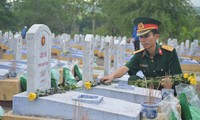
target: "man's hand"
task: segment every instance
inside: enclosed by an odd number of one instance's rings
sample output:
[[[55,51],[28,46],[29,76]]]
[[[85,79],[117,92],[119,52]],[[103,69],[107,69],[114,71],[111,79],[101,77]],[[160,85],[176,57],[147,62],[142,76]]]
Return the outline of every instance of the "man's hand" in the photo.
[[[101,80],[102,82],[107,83],[111,83],[114,78],[115,77],[111,74],[112,75],[104,76]]]
[[[172,86],[173,84],[170,78],[165,78],[161,80],[161,85],[166,89],[172,89]]]
[[[111,74],[107,76],[104,76],[101,80],[101,82],[107,83],[111,83],[114,78],[119,78],[123,76],[129,69],[129,68],[125,66],[121,66],[121,67],[116,70],[116,71]]]

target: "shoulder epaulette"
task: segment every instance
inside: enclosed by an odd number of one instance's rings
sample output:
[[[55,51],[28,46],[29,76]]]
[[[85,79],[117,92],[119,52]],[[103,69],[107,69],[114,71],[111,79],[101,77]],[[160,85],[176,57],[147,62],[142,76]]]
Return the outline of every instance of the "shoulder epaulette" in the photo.
[[[162,45],[162,48],[169,51],[173,51],[175,49],[171,46],[165,45]]]
[[[133,52],[133,54],[134,54],[144,51],[144,48],[141,49]]]

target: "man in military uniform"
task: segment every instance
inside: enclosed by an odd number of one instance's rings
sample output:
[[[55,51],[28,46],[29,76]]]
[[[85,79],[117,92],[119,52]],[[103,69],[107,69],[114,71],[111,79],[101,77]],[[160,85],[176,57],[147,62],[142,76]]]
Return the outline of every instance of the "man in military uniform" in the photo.
[[[147,77],[154,77],[165,76],[166,74],[171,75],[181,74],[182,72],[178,58],[176,51],[173,47],[165,45],[159,46],[156,42],[156,41],[159,37],[159,33],[158,28],[161,23],[160,21],[151,18],[143,17],[139,17],[134,20],[134,24],[138,26],[137,35],[139,38],[141,44],[143,45],[144,49],[139,50],[135,52],[134,51],[134,55],[128,63],[118,69],[114,72],[107,76],[105,76],[100,80],[106,83],[112,82],[113,79],[123,76],[127,71],[129,75],[130,75],[129,80],[134,80],[139,79],[139,76],[136,76],[136,73],[140,70],[142,71],[146,78]]]

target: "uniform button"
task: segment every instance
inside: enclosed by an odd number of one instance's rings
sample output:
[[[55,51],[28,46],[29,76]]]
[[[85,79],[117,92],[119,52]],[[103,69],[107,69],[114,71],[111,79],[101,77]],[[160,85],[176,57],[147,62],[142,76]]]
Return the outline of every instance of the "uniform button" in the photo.
[[[160,70],[163,71],[163,69]]]
[[[155,70],[152,71],[155,73]]]

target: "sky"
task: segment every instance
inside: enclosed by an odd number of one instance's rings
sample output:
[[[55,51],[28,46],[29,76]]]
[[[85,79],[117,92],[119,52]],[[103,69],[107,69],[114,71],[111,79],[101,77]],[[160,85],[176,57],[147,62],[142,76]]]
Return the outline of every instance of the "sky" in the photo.
[[[194,6],[196,6],[200,7],[200,0],[191,0],[191,2],[192,2]]]

